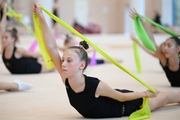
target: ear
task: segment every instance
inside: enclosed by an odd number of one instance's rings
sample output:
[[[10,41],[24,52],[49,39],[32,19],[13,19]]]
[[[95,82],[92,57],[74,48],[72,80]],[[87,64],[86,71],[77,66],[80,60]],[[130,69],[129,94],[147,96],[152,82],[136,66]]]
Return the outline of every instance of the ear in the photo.
[[[85,66],[85,62],[81,62],[81,64],[79,68],[81,70],[83,70]]]
[[[180,52],[180,46],[178,46],[177,49],[178,52]]]
[[[12,37],[12,42],[15,43],[15,38]]]

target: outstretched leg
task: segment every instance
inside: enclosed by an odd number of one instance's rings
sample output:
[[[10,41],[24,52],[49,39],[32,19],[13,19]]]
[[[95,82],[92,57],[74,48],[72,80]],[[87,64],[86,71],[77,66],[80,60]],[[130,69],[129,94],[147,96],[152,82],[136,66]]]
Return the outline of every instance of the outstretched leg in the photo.
[[[151,111],[161,108],[168,104],[175,103],[180,103],[180,92],[160,92],[158,96],[154,98],[150,98],[149,106],[150,106]]]
[[[34,86],[28,83],[26,83],[16,79],[17,80],[15,80],[12,82],[6,82],[0,81],[0,90],[12,91],[16,91],[27,90],[34,88],[32,87]]]
[[[17,84],[13,82],[6,82],[0,81],[0,90],[13,91],[19,90],[18,89],[18,84]]]

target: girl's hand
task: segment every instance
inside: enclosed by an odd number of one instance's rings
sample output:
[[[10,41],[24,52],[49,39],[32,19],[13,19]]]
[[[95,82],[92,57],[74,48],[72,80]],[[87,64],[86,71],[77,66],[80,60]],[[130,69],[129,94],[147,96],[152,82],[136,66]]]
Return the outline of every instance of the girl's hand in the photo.
[[[130,35],[131,40],[133,41],[137,41],[137,39],[134,35]]]
[[[146,97],[150,97],[151,98],[156,97],[159,93],[158,89],[157,91],[156,89],[157,93],[156,94],[149,90],[147,90],[143,92],[146,94]]]
[[[133,9],[130,9],[129,14],[130,12],[130,16],[133,20],[134,19],[134,15],[138,15],[138,14],[135,8],[131,8]]]
[[[38,15],[42,14],[42,11],[39,4],[35,1],[34,2],[32,6],[32,11],[36,13]]]
[[[134,19],[134,15],[138,15],[139,19],[140,17],[141,22],[143,22],[143,18],[139,15],[135,8],[131,8],[133,9],[130,9],[129,14],[130,12],[130,16],[133,20]]]
[[[2,5],[3,9],[3,13],[6,14],[7,11],[6,6],[7,8],[7,3],[5,1]]]

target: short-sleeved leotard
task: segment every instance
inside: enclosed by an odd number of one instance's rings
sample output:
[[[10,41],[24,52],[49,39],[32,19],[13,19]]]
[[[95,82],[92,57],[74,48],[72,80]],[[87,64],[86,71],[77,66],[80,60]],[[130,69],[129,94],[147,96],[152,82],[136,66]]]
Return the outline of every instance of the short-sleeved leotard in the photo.
[[[99,79],[93,77],[89,77],[85,75],[85,87],[83,91],[78,93],[76,93],[74,92],[69,84],[68,79],[66,79],[65,83],[67,92],[69,99],[70,104],[83,116],[89,118],[110,118],[115,117],[128,116],[133,112],[139,109],[142,104],[143,100],[142,98],[126,102],[120,102],[116,100],[106,97],[99,96],[98,98],[95,97],[95,93],[98,85],[100,81]],[[124,92],[132,92],[134,91],[124,90],[120,90],[116,89],[117,91]]]
[[[171,86],[176,87],[180,87],[180,63],[179,65],[179,69],[177,71],[173,71],[169,69],[169,64],[167,59],[166,65],[164,67],[160,61],[160,64],[162,67],[166,75],[166,76],[171,84]]]
[[[13,74],[25,74],[40,73],[42,67],[41,64],[38,63],[37,58],[23,57],[17,59],[15,56],[15,52],[17,48],[15,46],[13,52],[11,59],[10,57],[10,59],[6,59],[5,56],[5,49],[3,52],[2,58],[5,65],[8,70]]]

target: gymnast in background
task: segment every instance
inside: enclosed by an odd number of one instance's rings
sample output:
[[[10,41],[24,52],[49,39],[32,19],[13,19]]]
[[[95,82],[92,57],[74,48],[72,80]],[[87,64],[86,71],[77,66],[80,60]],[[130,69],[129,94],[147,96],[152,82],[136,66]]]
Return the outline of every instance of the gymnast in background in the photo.
[[[63,52],[67,49],[72,46],[77,46],[77,44],[75,40],[71,37],[68,35],[66,35],[66,38],[64,42],[64,46],[62,47],[58,46],[58,49]],[[98,65],[107,63],[111,63],[107,60],[103,59],[98,59],[94,58],[95,60],[95,64]],[[86,52],[90,53],[93,52],[97,52],[92,48],[87,50],[86,51]],[[90,58],[88,59],[89,63],[90,65],[90,63],[92,59],[93,58]],[[115,60],[118,61],[120,63],[123,61],[121,60]]]
[[[9,72],[13,74],[25,74],[40,73],[49,72],[54,70],[55,69],[50,69],[50,70],[46,68],[44,61],[41,54],[38,54],[30,52],[22,48],[18,47],[15,45],[18,40],[18,34],[16,29],[14,28],[10,29],[6,29],[6,23],[7,25],[6,16],[6,4],[4,4],[3,9],[3,15],[2,19],[0,23],[0,28],[1,44],[2,44],[1,48],[2,58],[5,65]]]
[[[131,38],[135,40],[136,40],[141,47],[147,52],[158,59],[159,59],[160,64],[164,71],[166,75],[166,76],[170,83],[172,87],[180,87],[180,60],[179,56],[180,52],[180,38],[178,37],[171,37],[169,38],[159,46],[155,41],[154,37],[151,31],[149,30],[144,22],[142,22],[142,18],[139,16],[142,23],[142,24],[147,32],[150,38],[154,44],[156,48],[156,51],[154,52],[152,52],[148,50],[140,44],[136,38]],[[137,14],[138,16],[138,14],[135,9],[134,11],[131,11],[131,17],[133,20],[133,16]]]

